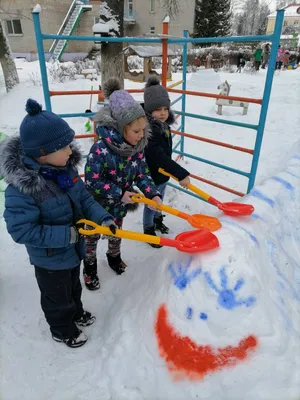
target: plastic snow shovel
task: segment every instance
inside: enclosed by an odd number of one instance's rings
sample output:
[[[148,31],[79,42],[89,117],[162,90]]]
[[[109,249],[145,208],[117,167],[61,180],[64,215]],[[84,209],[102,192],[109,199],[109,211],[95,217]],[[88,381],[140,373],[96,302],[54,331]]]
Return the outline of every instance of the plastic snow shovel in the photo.
[[[79,223],[83,223],[90,227],[95,228],[87,230],[82,228],[79,229],[79,233],[85,235],[104,234],[102,235],[112,236],[132,240],[170,247],[174,247],[181,252],[193,253],[204,252],[219,247],[219,242],[217,237],[207,229],[204,229],[181,233],[174,239],[163,238],[158,236],[148,235],[135,232],[117,229],[115,235],[111,232],[109,228],[101,226],[89,220],[82,219],[77,222]]]
[[[150,206],[155,208],[155,209],[163,211],[170,214],[186,220],[195,228],[206,228],[212,231],[216,231],[222,226],[220,222],[217,218],[204,215],[200,214],[195,214],[191,215],[187,214],[169,206],[163,204],[159,206],[156,202],[147,198],[141,194],[137,194],[131,197],[132,200],[138,203],[143,203]]]
[[[188,189],[195,193],[207,201],[221,210],[226,214],[232,216],[245,216],[253,214],[254,208],[252,205],[239,203],[235,202],[228,202],[222,203],[197,187],[189,183]],[[161,168],[159,168],[159,172],[164,175],[171,177],[177,181],[179,180]]]

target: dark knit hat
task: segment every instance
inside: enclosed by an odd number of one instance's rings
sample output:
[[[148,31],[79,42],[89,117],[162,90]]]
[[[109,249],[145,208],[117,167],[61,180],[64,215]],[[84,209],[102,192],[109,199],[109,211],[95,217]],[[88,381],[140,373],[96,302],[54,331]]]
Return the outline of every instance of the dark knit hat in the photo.
[[[153,75],[148,78],[144,91],[144,106],[146,113],[150,114],[154,111],[162,107],[166,107],[170,110],[170,99],[166,88],[160,85],[160,80],[155,76]]]
[[[110,78],[104,85],[103,90],[105,98],[109,99],[109,102],[112,116],[117,123],[117,127],[120,134],[123,135],[124,127],[140,117],[145,117],[145,113],[141,105],[125,90],[121,90],[121,86],[119,81],[115,78]]]
[[[42,106],[36,101],[32,99],[27,99],[26,108],[27,113],[20,126],[20,137],[22,146],[24,153],[32,157],[38,157],[52,153],[53,153],[67,146],[73,141],[75,133],[68,124],[67,122],[57,115],[49,111],[42,110]]]

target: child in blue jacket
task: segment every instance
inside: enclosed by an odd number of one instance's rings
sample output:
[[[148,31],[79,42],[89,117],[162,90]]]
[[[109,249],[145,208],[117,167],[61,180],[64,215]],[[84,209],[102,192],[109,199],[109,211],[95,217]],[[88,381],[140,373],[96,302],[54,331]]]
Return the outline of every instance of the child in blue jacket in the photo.
[[[76,222],[82,218],[87,218],[97,223],[110,227],[111,231],[115,232],[116,227],[110,214],[99,205],[86,190],[83,182],[79,176],[76,167],[80,160],[80,153],[73,143],[74,132],[63,119],[51,112],[43,111],[41,106],[34,100],[28,99],[26,106],[27,115],[20,126],[20,136],[9,139],[1,143],[0,175],[9,183],[5,193],[5,208],[4,215],[8,232],[16,243],[25,244],[31,263],[35,269],[35,274],[41,294],[41,305],[54,340],[73,348],[82,346],[87,340],[87,336],[77,327],[91,325],[95,319],[88,311],[84,311],[81,300],[80,265],[85,249],[84,239],[78,233]]]
[[[147,129],[145,112],[140,104],[125,90],[120,90],[120,84],[117,79],[111,77],[103,87],[105,97],[110,102],[93,117],[96,124],[96,132],[100,139],[91,148],[85,168],[85,180],[87,188],[96,200],[109,212],[114,216],[116,225],[120,228],[128,211],[136,209],[136,205],[130,197],[135,194],[133,187],[134,183],[149,198],[161,204],[160,194],[150,177],[144,154],[144,149],[148,141],[149,133]],[[84,262],[84,280],[88,289],[94,290],[99,288],[99,279],[97,275],[97,263],[96,252],[99,236],[95,235],[87,237],[87,250]],[[122,274],[127,266],[121,257],[121,239],[112,236],[108,241],[107,257],[109,266],[118,274]]]

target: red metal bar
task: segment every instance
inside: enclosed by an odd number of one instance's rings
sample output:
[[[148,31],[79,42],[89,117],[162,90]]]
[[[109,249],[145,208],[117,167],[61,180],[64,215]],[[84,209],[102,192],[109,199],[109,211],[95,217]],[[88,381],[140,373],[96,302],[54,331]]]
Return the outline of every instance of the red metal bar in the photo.
[[[172,130],[172,134],[173,132],[174,134],[186,137],[205,142],[220,146],[247,153],[253,155],[254,152],[255,151],[250,149],[237,146],[226,143],[213,140],[186,133],[183,133],[179,131]]]
[[[262,104],[262,99],[248,98],[244,97],[232,96],[226,96],[218,94],[207,93],[203,92],[198,92],[186,90],[176,89],[168,89],[168,92],[175,93],[191,95],[210,98],[223,99],[234,100],[244,102],[259,104]]]
[[[168,53],[168,45],[166,37],[165,39],[162,39],[162,84],[165,88],[166,87],[167,81],[167,73]],[[168,22],[163,22],[163,35],[168,35],[168,30],[169,30],[168,26]]]
[[[209,180],[205,179],[193,174],[190,174],[191,177],[205,183],[209,184],[213,186],[221,189],[228,192],[239,196],[242,197],[246,194],[245,193],[239,192],[233,189],[231,189],[225,186],[221,185]]]
[[[94,138],[98,136],[95,134],[78,134],[77,136],[76,134],[74,138],[76,139],[89,138]]]
[[[51,97],[52,96],[58,96],[67,95],[65,96],[72,95],[87,95],[94,94],[103,95],[103,91],[101,90],[76,90],[74,91],[49,91]],[[144,90],[142,89],[128,89],[127,91],[130,93],[143,93]]]

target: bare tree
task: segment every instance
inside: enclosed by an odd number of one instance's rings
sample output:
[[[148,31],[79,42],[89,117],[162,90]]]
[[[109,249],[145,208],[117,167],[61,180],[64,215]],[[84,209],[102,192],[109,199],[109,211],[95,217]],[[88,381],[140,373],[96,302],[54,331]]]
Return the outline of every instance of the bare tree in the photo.
[[[108,78],[113,77],[117,77],[120,81],[123,88],[124,85],[124,57],[122,52],[123,48],[123,43],[109,42],[108,43],[102,42],[101,47],[101,80],[102,84],[107,81]],[[110,0],[109,2],[103,1],[100,6],[100,17],[102,21],[109,26],[110,35],[117,37],[121,37],[124,36],[124,0]]]
[[[8,41],[2,26],[1,21],[0,22],[0,62],[3,72],[5,83],[7,93],[17,84],[19,83],[19,79],[16,67]]]
[[[161,4],[161,5],[166,12],[170,18],[174,20],[179,14],[181,10],[180,5],[180,0],[160,0]]]

